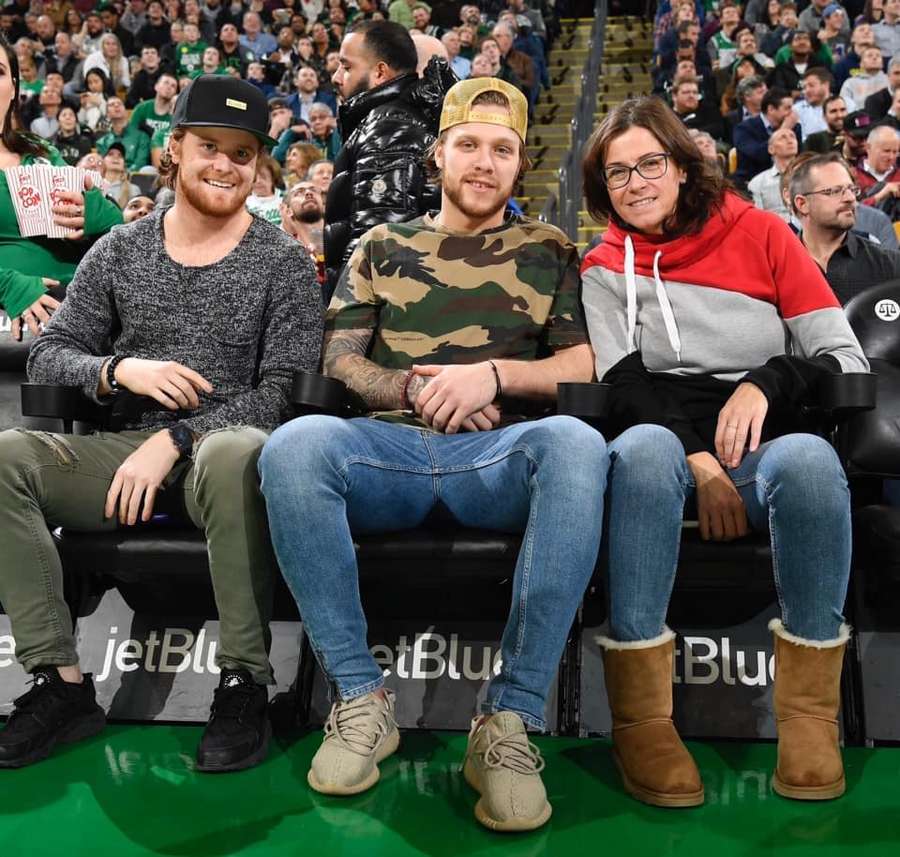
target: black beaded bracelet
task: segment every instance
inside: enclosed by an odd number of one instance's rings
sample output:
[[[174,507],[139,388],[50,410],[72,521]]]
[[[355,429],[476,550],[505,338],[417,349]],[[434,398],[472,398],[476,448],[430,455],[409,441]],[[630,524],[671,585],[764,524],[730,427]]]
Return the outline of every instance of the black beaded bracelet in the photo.
[[[118,392],[121,388],[115,377],[115,371],[119,363],[126,358],[127,355],[116,355],[109,360],[106,367],[106,377],[107,383],[110,389],[115,392]]]
[[[498,399],[502,397],[503,391],[501,382],[499,372],[493,360],[488,361],[493,371],[495,377],[496,385],[496,394],[495,398]]]

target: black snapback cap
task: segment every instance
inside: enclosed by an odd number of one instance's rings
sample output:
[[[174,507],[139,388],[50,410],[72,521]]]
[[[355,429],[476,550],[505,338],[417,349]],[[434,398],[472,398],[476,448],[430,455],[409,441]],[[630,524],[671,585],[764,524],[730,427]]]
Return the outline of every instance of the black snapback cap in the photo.
[[[269,108],[267,99],[260,89],[249,82],[224,75],[201,75],[191,82],[177,98],[172,118],[172,129],[207,126],[238,129],[251,133],[266,146],[275,146],[277,141],[268,136]]]

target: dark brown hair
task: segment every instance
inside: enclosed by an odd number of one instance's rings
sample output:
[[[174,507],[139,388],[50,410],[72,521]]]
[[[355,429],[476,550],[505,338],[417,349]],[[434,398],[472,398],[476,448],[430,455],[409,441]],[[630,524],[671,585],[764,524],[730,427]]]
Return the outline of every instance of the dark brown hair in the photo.
[[[438,137],[427,149],[424,157],[426,172],[429,178],[439,186],[441,179],[441,171],[437,166],[435,159],[435,154],[438,144],[444,141],[446,134],[445,130]],[[476,96],[472,103],[473,107],[483,105],[498,107],[510,111],[510,102],[504,94],[495,90],[487,90]],[[526,146],[520,142],[520,160],[519,169],[516,179],[516,185],[520,182],[524,174],[533,166],[527,152]]]
[[[35,136],[19,130],[23,127],[20,111],[20,76],[18,59],[14,50],[4,36],[0,33],[0,47],[5,53],[10,75],[14,84],[14,93],[0,130],[0,137],[4,146],[9,152],[21,155],[31,155],[37,157],[46,157],[48,151],[45,145]]]
[[[671,162],[685,173],[686,179],[680,190],[675,211],[663,226],[665,234],[672,237],[699,232],[713,212],[722,205],[728,183],[714,166],[704,158],[681,121],[662,100],[654,96],[629,99],[612,110],[593,133],[585,146],[583,158],[584,194],[589,212],[598,222],[608,218],[626,230],[632,228],[615,213],[606,184],[604,169],[606,155],[611,141],[635,126],[644,128],[658,138],[662,150],[668,153]]]

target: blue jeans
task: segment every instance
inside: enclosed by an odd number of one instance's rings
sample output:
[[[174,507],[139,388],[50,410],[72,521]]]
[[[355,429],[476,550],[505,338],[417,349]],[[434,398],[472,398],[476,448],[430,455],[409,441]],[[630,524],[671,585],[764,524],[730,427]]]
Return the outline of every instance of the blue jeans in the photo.
[[[770,534],[775,582],[785,628],[801,638],[820,641],[837,638],[850,573],[851,535],[850,499],[846,478],[836,453],[825,440],[810,434],[790,434],[762,444],[754,453],[746,454],[738,467],[728,471],[743,500],[752,529]],[[610,638],[621,642],[653,639],[662,632],[676,572],[685,502],[694,496],[695,486],[681,443],[672,432],[655,424],[633,426],[609,444],[607,544],[609,552]]]
[[[348,420],[306,415],[275,430],[258,461],[262,489],[267,504],[271,533],[279,564],[298,605],[317,659],[344,701],[369,693],[383,685],[383,672],[368,650],[366,621],[360,601],[357,564],[351,533],[367,533],[415,528],[440,501],[463,526],[525,533],[513,578],[513,602],[501,643],[502,671],[490,684],[483,711],[512,710],[531,726],[543,730],[545,703],[570,627],[596,563],[599,548],[608,457],[603,436],[573,417],[555,416],[485,432],[444,435],[365,418]]]

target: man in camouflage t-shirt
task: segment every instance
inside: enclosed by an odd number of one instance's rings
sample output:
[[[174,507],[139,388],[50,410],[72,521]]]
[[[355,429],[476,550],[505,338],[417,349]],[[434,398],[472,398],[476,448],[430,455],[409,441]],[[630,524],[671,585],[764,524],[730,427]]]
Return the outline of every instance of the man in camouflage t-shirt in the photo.
[[[546,699],[573,619],[598,555],[608,457],[602,436],[583,423],[562,415],[529,420],[525,415],[550,409],[560,381],[590,381],[593,369],[579,298],[579,261],[576,249],[556,227],[505,214],[505,207],[525,163],[526,100],[517,89],[493,78],[458,82],[445,97],[438,140],[431,157],[442,186],[441,211],[406,223],[378,225],[364,235],[343,273],[328,312],[324,366],[329,375],[344,381],[367,416],[349,420],[323,416],[302,417],[274,432],[259,462],[275,552],[299,607],[314,650],[339,695],[307,779],[314,790],[329,794],[354,794],[373,786],[379,776],[377,764],[399,746],[392,693],[384,688],[383,672],[368,650],[352,534],[417,527],[439,502],[462,526],[525,532],[513,582],[513,605],[501,644],[503,670],[490,684],[481,715],[473,721],[465,767],[466,780],[481,793],[475,817],[492,830],[529,830],[543,825],[552,814],[540,776],[544,761],[526,736],[526,725],[543,730]]]

